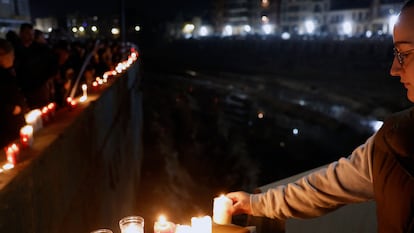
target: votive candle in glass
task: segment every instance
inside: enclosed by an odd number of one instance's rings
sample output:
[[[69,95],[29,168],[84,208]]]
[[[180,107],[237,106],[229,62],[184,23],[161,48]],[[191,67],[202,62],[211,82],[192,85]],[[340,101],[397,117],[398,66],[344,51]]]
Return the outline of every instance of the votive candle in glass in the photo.
[[[175,224],[169,221],[167,221],[165,216],[164,215],[160,215],[158,221],[157,220],[154,224],[154,233],[174,233],[175,231]]]
[[[121,233],[144,233],[144,218],[140,216],[129,216],[122,218],[119,222],[120,230],[121,228]]]
[[[30,125],[26,125],[20,129],[20,142],[23,148],[27,148],[32,146],[33,144],[33,127]]]

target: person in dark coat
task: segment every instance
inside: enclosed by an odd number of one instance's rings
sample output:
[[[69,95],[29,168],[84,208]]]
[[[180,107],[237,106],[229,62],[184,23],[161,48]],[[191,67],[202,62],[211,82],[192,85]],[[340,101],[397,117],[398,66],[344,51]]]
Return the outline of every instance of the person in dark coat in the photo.
[[[20,38],[20,42],[15,49],[16,55],[15,66],[18,83],[22,90],[27,100],[30,109],[40,108],[48,104],[53,101],[54,92],[53,81],[54,78],[57,73],[58,67],[57,61],[50,47],[46,44],[38,43],[34,41],[34,29],[32,25],[27,23],[21,25],[19,34]]]
[[[0,90],[0,147],[2,148],[19,137],[20,128],[25,125],[24,113],[28,111],[24,96],[17,84],[17,82],[13,67],[14,57],[14,49],[11,43],[4,39],[0,39],[0,83],[1,81]]]

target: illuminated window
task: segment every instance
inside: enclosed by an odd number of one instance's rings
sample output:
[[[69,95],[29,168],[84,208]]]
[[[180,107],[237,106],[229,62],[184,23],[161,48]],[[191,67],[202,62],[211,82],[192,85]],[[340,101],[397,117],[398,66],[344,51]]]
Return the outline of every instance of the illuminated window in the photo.
[[[265,8],[269,7],[269,0],[263,0],[261,1],[261,5],[264,9]]]
[[[269,18],[267,16],[263,15],[261,18],[262,22],[264,23],[268,23],[269,22]]]

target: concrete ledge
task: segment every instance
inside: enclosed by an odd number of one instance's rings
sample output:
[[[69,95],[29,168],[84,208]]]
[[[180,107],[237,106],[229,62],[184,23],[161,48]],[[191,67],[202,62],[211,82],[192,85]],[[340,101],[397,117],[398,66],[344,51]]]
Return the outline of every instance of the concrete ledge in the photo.
[[[135,206],[139,182],[141,162],[142,158],[141,131],[142,118],[141,114],[141,95],[138,89],[139,79],[137,74],[138,64],[134,64],[126,74],[124,74],[103,91],[95,96],[90,97],[91,101],[72,110],[64,109],[58,112],[52,123],[35,134],[34,148],[23,151],[25,160],[10,171],[0,174],[0,232],[88,232],[95,229],[104,228],[118,229],[118,220],[125,216],[136,214]]]

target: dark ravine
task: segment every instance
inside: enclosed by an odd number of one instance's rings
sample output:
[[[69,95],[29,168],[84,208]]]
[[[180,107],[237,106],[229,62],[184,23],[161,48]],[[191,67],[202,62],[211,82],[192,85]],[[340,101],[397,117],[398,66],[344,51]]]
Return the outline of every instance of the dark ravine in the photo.
[[[292,42],[248,41],[178,41],[156,47],[142,49],[142,69],[144,100],[144,156],[142,180],[143,196],[137,208],[146,215],[148,231],[152,231],[152,223],[160,213],[167,214],[171,220],[184,224],[189,222],[192,215],[211,215],[213,198],[221,193],[236,190],[252,191],[257,187],[320,166],[350,153],[354,147],[364,142],[371,132],[360,126],[353,125],[352,121],[371,118],[381,120],[391,113],[409,106],[398,79],[389,77],[387,70],[393,55],[383,50],[388,46],[387,42],[366,44],[360,43],[331,42],[326,45],[312,40],[299,45]],[[247,100],[240,105],[229,102],[229,96],[247,96]],[[266,117],[257,120],[257,111],[264,111]],[[296,127],[300,130],[298,136],[291,133]]]

